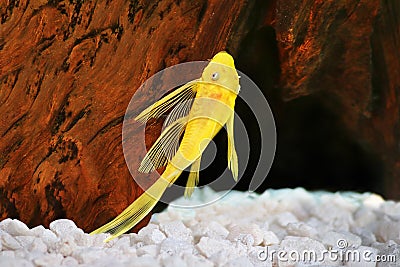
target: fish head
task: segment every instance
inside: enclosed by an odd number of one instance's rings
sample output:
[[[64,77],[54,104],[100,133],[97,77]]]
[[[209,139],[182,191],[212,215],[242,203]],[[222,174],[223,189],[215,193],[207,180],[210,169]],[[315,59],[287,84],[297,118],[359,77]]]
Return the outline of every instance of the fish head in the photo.
[[[202,76],[202,80],[208,83],[217,84],[237,94],[239,93],[240,86],[239,85],[239,77],[237,72],[235,68],[234,61],[233,57],[228,53],[224,51],[221,51],[214,56],[204,70]]]
[[[235,69],[234,60],[232,56],[228,53],[226,51],[222,51],[218,53],[212,58],[211,62],[213,62],[225,65]]]

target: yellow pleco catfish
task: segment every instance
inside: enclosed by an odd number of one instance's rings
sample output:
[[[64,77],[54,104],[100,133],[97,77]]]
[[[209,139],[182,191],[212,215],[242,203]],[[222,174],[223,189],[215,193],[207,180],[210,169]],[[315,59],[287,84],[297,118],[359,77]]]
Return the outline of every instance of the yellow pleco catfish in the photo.
[[[201,78],[189,82],[161,99],[140,113],[134,120],[144,123],[151,118],[157,118],[172,108],[171,112],[164,123],[165,129],[147,153],[141,163],[138,171],[147,173],[166,165],[165,170],[158,180],[150,187],[115,219],[94,231],[90,234],[107,233],[112,235],[104,241],[108,241],[130,230],[148,214],[162,196],[167,187],[174,183],[183,171],[190,166],[190,172],[185,191],[185,196],[190,197],[199,181],[199,174],[201,157],[205,149],[214,136],[226,125],[228,140],[228,166],[235,180],[238,178],[238,160],[234,143],[234,111],[235,101],[240,89],[239,80],[232,56],[226,52],[222,51],[215,55],[203,71]]]

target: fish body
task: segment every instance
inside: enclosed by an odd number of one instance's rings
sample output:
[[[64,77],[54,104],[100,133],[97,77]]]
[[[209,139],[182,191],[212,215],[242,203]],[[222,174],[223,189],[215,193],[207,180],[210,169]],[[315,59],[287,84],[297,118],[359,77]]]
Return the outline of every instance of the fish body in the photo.
[[[188,122],[185,129],[177,154],[172,159],[170,164],[176,165],[178,167],[183,170],[200,157],[209,143],[225,124],[234,113],[233,109],[231,107],[234,103],[236,96],[235,94],[225,89],[217,88],[220,86],[206,85],[200,84],[198,87],[196,98],[193,102],[192,108],[189,114]],[[214,91],[226,91],[221,93],[209,92],[214,90]],[[183,157],[183,160],[180,156],[180,153]]]
[[[165,129],[150,149],[141,163],[138,171],[145,172],[150,172],[162,166],[166,166],[165,170],[158,180],[116,218],[112,221],[91,233],[112,233],[106,241],[110,240],[124,233],[133,227],[147,215],[161,197],[167,187],[174,183],[183,170],[191,166],[184,196],[190,196],[199,180],[199,176],[201,157],[208,144],[219,131],[226,125],[228,136],[228,167],[232,170],[233,178],[237,181],[238,171],[238,161],[234,144],[233,128],[235,100],[240,89],[239,82],[239,77],[235,68],[233,59],[227,52],[218,52],[203,71],[201,78],[190,82],[161,99],[146,109],[134,119],[143,123],[152,118],[157,118],[167,111],[174,107],[164,123]]]

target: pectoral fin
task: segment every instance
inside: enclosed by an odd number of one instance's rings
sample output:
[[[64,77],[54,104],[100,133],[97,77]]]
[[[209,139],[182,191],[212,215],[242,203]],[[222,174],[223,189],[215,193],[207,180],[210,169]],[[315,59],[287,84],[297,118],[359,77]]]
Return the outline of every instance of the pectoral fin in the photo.
[[[141,163],[139,169],[140,172],[148,173],[154,170],[166,165],[169,159],[170,161],[176,153],[179,147],[179,141],[180,137],[184,131],[186,125],[188,121],[188,117],[184,117],[177,120],[165,129],[147,153]]]
[[[237,154],[235,149],[234,138],[234,112],[228,120],[226,126],[227,130],[228,142],[228,154],[227,152],[228,158],[228,167],[231,171],[234,179],[236,182],[238,179],[238,159]]]
[[[167,95],[150,106],[140,113],[134,120],[144,123],[151,118],[157,118],[167,111],[175,105],[179,103],[182,103],[195,97],[197,80],[189,82]]]
[[[191,166],[190,172],[186,186],[184,194],[185,197],[189,198],[192,194],[194,191],[196,185],[197,187],[199,180],[199,175],[201,159],[201,155]]]
[[[188,115],[192,106],[194,99],[195,98],[191,98],[186,100],[185,100],[182,102],[177,104],[170,113],[165,120],[163,126],[166,127],[167,127],[180,118],[184,117]]]

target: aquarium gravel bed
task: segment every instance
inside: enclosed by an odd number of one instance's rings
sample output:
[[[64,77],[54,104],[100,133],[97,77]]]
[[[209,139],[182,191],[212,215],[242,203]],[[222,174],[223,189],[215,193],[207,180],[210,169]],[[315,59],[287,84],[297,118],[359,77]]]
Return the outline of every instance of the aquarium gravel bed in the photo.
[[[197,209],[185,209],[170,207],[162,213],[154,214],[149,225],[144,228],[137,234],[126,234],[107,243],[102,243],[107,234],[92,236],[85,233],[69,220],[57,220],[51,223],[49,229],[40,226],[30,229],[23,223],[17,220],[6,219],[0,222],[0,266],[194,266],[400,266],[400,202],[384,201],[380,196],[373,194],[309,192],[299,188],[294,189],[269,190],[261,195],[232,191],[219,201]],[[216,197],[217,193],[207,188],[197,189],[190,200],[179,199],[173,203],[200,203]]]

